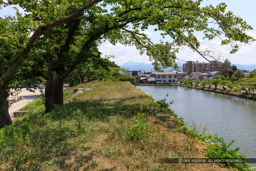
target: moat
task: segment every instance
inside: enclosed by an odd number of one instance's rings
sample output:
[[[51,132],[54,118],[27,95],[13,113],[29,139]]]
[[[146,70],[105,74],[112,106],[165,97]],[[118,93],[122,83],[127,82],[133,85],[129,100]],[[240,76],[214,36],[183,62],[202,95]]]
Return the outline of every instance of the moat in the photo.
[[[239,152],[245,154],[249,158],[256,158],[256,132],[255,134],[256,126],[256,101],[241,98],[222,94],[193,89],[177,86],[136,86],[147,94],[152,96],[156,100],[161,100],[166,98],[168,102],[174,101],[174,104],[170,105],[170,108],[175,111],[178,116],[184,118],[184,121],[188,123],[189,127],[191,128],[194,122],[199,126],[201,123],[201,131],[206,125],[207,129],[206,133],[213,132],[219,136],[223,137],[226,142],[230,142],[231,140],[235,140],[235,143],[230,147],[234,148],[239,146],[240,148]]]

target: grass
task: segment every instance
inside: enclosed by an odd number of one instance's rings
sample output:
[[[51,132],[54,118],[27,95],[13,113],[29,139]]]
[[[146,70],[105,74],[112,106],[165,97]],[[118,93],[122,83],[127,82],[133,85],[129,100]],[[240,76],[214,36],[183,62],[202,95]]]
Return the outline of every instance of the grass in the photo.
[[[164,102],[156,103],[153,99],[142,92],[134,86],[127,82],[95,82],[79,85],[76,87],[92,88],[72,99],[72,92],[74,87],[66,89],[64,93],[65,101],[64,105],[56,106],[54,110],[50,113],[44,115],[43,100],[42,98],[27,105],[24,109],[32,112],[20,121],[16,121],[13,125],[0,130],[0,170],[111,170],[199,170],[237,170],[224,168],[216,164],[189,164],[167,163],[160,163],[158,159],[165,158],[204,158],[207,152],[207,147],[199,143],[197,138],[191,138],[187,134],[196,135],[182,126],[185,123],[180,119],[169,109],[165,107]]]

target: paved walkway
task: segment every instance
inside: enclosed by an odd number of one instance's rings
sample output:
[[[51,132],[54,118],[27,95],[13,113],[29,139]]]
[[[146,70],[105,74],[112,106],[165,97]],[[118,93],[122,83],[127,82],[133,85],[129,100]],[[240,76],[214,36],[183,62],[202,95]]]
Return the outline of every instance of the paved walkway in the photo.
[[[27,90],[25,88],[17,95],[15,95],[19,97],[22,96],[22,100],[19,101],[12,104],[9,108],[9,113],[12,119],[16,119],[15,118],[13,115],[14,112],[18,111],[29,103],[33,101],[34,99],[39,98],[41,94],[40,90],[36,90],[35,92],[31,92]],[[10,97],[10,99],[15,98],[15,96],[11,96],[13,97]]]

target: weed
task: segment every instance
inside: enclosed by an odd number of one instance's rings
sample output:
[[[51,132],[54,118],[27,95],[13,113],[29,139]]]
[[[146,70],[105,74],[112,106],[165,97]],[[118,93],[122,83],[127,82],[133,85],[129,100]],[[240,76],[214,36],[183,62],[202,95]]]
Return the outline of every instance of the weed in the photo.
[[[80,133],[84,131],[83,130],[81,126],[82,124],[82,114],[81,110],[77,109],[76,111],[73,111],[73,115],[75,116],[77,123],[77,129]]]
[[[237,154],[239,149],[240,148],[230,149],[229,150],[230,146],[234,143],[234,140],[233,140],[228,144],[226,144],[226,143],[222,137],[218,137],[216,134],[215,136],[211,138],[211,142],[212,142],[209,146],[208,144],[207,152],[206,156],[212,159],[216,158],[219,159],[244,159],[245,157],[245,156],[241,154]],[[249,170],[249,166],[247,164],[243,163],[234,163],[228,162],[226,163],[222,163],[226,166],[230,167],[236,167],[241,170]]]
[[[169,107],[169,103],[166,102],[166,98],[162,99],[164,100],[160,100],[155,103],[157,103],[161,106],[160,107],[165,109]]]
[[[126,131],[125,132],[125,136],[127,140],[132,141],[140,140],[144,140],[149,132],[149,128],[147,124],[145,124],[145,121],[144,114],[140,113],[138,113],[137,116],[136,116],[132,119],[135,123],[136,124],[129,125]]]
[[[128,150],[127,148],[125,152],[129,155],[132,155],[134,152],[135,151],[133,147],[132,149],[130,142],[129,145]]]

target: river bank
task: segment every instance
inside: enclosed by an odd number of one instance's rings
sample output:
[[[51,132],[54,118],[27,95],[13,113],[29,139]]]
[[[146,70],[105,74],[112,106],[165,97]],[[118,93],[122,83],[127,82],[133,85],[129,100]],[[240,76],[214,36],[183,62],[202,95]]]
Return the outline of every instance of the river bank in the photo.
[[[172,163],[164,162],[160,159],[173,158],[206,158],[209,149],[215,149],[215,146],[207,146],[201,139],[209,140],[211,139],[208,135],[200,136],[194,131],[187,128],[182,119],[178,118],[174,112],[166,107],[165,101],[156,102],[149,96],[144,93],[128,82],[93,82],[66,89],[64,93],[65,99],[65,104],[57,107],[51,113],[45,114],[42,112],[43,100],[39,99],[26,106],[26,110],[30,110],[34,112],[27,115],[23,119],[10,126],[0,130],[0,170],[4,169],[32,170],[38,168],[41,170],[98,170],[199,170],[238,170],[233,168],[226,168],[215,163]],[[84,88],[89,90],[73,98],[72,96],[73,88]],[[220,151],[219,154],[224,154],[229,150],[225,151]]]
[[[134,85],[139,86],[180,86],[194,89],[206,91],[218,93],[232,96],[248,99],[252,100],[256,100],[256,93],[254,96],[251,94],[246,94],[242,92],[237,92],[228,90],[224,90],[220,89],[209,88],[198,86],[181,85],[179,84],[143,84],[145,83],[141,84],[138,84],[140,83]]]
[[[252,100],[256,100],[256,94],[254,95],[250,94],[246,94],[242,92],[238,92],[226,90],[217,89],[209,88],[198,86],[194,86],[182,85],[178,85],[180,86],[194,89],[206,91],[218,93],[232,96],[248,99]]]

